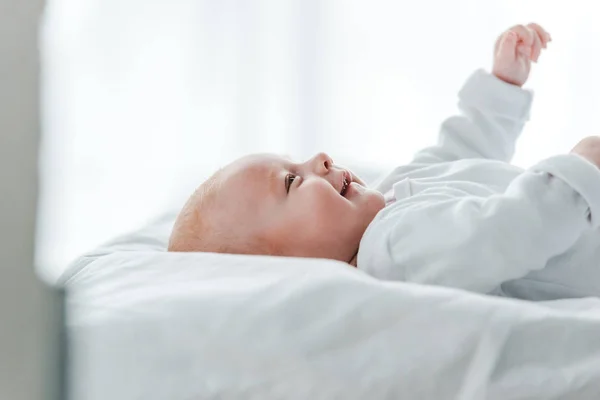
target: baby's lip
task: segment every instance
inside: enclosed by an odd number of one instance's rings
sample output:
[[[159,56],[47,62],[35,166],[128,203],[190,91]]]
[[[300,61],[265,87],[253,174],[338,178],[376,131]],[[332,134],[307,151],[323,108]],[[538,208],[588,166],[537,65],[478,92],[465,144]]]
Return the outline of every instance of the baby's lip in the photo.
[[[339,191],[340,195],[344,196],[344,198],[347,192],[351,182],[353,181],[353,177],[351,173],[347,170],[342,170],[341,181],[341,186]]]
[[[347,170],[344,171],[348,174],[347,178],[348,176],[348,181],[349,183],[354,182],[356,182],[356,180],[354,176],[351,171]]]

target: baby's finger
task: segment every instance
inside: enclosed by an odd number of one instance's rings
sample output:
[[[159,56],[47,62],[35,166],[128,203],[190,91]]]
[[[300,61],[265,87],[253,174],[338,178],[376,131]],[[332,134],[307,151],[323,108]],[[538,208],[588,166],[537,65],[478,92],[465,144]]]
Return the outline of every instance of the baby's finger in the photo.
[[[531,47],[522,43],[517,45],[516,52],[523,55],[528,59],[531,59]]]
[[[533,29],[539,36],[545,48],[548,42],[551,41],[551,37],[549,33],[543,28],[538,24],[534,23],[531,23],[527,25],[527,27]]]
[[[514,32],[508,31],[501,35],[498,41],[496,56],[502,58],[509,60],[514,60],[516,56],[516,52],[518,39],[518,35]]]
[[[531,29],[529,29],[522,25],[517,25],[508,30],[516,33],[521,41],[528,46],[532,46],[534,41],[534,37],[533,32]]]
[[[527,25],[527,27],[535,31],[536,35],[537,34],[541,41],[543,49],[544,48],[546,48],[549,41],[551,41],[551,38],[548,32],[544,30],[541,26],[535,23],[531,23]]]
[[[532,61],[537,62],[542,48],[542,43],[540,38],[536,32],[532,30],[532,34],[534,37],[534,41],[531,52],[531,57]]]

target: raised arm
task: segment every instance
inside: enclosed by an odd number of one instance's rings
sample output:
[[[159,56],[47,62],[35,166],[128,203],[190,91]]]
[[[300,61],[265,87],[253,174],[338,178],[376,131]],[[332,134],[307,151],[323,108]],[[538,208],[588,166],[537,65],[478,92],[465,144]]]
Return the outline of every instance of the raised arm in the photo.
[[[459,106],[460,114],[449,118],[443,122],[440,131],[437,145],[426,148],[417,153],[412,163],[416,168],[424,165],[452,161],[469,158],[480,158],[493,159],[509,162],[514,154],[515,144],[528,118],[532,100],[532,93],[521,88],[507,83],[494,76],[482,70],[477,70],[467,81],[459,94]]]
[[[482,158],[493,159],[509,162],[514,154],[515,144],[528,118],[532,99],[532,93],[521,88],[529,76],[532,61],[537,62],[541,51],[551,39],[548,33],[535,23],[526,26],[518,25],[508,30],[499,37],[496,43],[494,54],[494,65],[491,74],[480,69],[471,75],[459,94],[459,114],[449,118],[442,124],[437,144],[419,151],[411,163],[397,168],[379,183],[378,189],[386,193],[393,184],[412,171],[429,165],[469,158]]]
[[[460,116],[449,118],[442,126],[438,145],[420,152],[415,158],[415,163],[431,163],[449,161],[465,158],[482,158],[495,159],[507,162],[511,161],[514,151],[515,143],[528,117],[532,94],[521,89],[528,78],[532,62],[538,62],[541,51],[551,39],[549,34],[537,24],[532,23],[526,26],[516,25],[505,32],[497,39],[494,51],[494,62],[491,76],[480,70],[472,75],[460,93],[459,99]]]

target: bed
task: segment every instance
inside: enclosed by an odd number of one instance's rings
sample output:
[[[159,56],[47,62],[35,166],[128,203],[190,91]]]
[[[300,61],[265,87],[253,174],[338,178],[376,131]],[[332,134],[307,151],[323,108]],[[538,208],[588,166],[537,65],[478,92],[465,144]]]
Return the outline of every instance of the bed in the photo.
[[[342,263],[329,260],[166,252],[166,242],[175,216],[172,212],[143,229],[120,238],[81,257],[66,272],[62,280],[68,289],[67,312],[69,347],[69,385],[73,399],[457,399],[600,399],[600,301],[594,298],[535,303],[477,295],[457,290],[394,282],[379,281]]]

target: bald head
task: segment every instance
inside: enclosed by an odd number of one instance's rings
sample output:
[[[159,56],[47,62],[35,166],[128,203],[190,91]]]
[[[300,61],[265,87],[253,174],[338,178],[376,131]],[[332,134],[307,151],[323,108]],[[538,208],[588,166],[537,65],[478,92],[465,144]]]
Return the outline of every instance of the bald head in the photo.
[[[244,185],[253,180],[254,175],[262,173],[246,163],[247,157],[237,161],[218,171],[201,185],[196,190],[188,200],[178,216],[170,238],[168,250],[175,252],[207,252],[241,254],[276,254],[277,252],[268,244],[261,232],[259,204],[266,200],[261,196],[250,196],[244,189]]]
[[[219,172],[217,172],[199,187],[196,190],[188,200],[178,216],[171,235],[168,248],[168,251],[181,252],[205,251],[210,252],[221,252],[222,249],[215,237],[214,221],[211,217],[211,209],[215,208],[218,195],[219,181]]]

